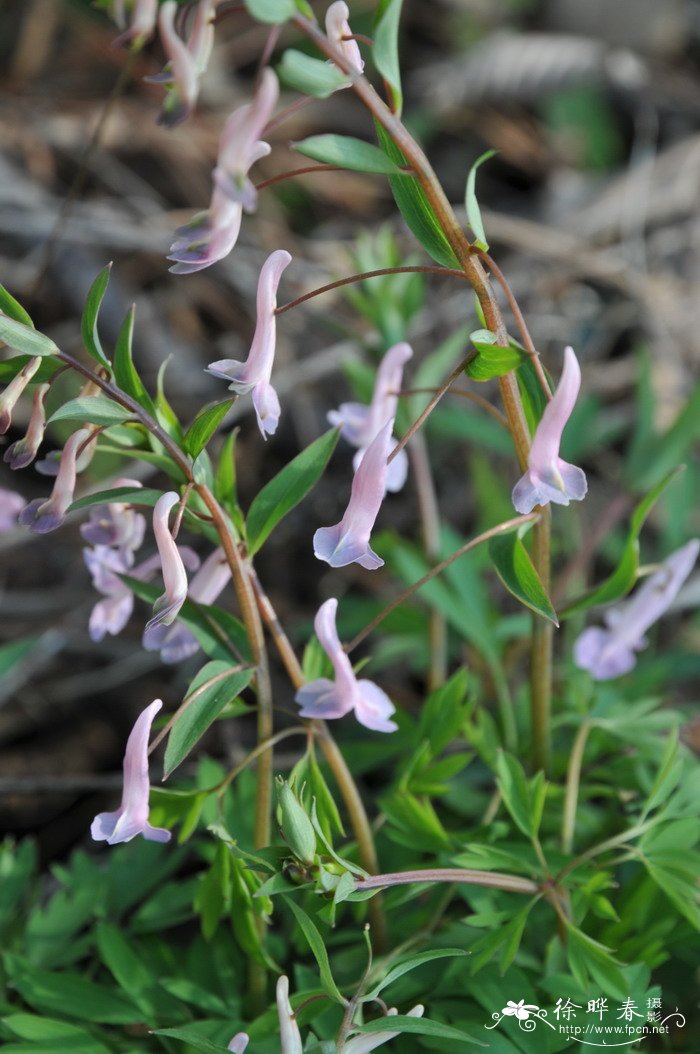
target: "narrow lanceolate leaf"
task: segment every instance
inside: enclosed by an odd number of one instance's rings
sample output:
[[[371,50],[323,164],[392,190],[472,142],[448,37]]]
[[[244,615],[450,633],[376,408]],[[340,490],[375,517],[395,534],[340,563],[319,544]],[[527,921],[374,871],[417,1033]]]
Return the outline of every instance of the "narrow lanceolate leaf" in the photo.
[[[466,187],[465,202],[468,222],[475,236],[474,245],[484,251],[488,251],[489,247],[484,228],[475,190],[476,171],[484,162],[493,157],[496,151],[490,150],[482,154],[474,163],[469,172]]]
[[[70,508],[71,513],[95,505],[102,505],[110,503],[123,503],[148,506],[153,507],[162,495],[162,491],[154,489],[124,486],[102,490],[82,497],[74,502]]]
[[[511,340],[507,346],[498,345],[496,335],[487,329],[482,329],[474,332],[470,335],[470,339],[478,353],[467,365],[464,371],[467,376],[476,381],[483,381],[502,376],[518,368],[527,358],[527,353],[515,342]]]
[[[33,357],[52,355],[56,354],[59,350],[55,342],[48,337],[34,329],[31,325],[21,322],[5,314],[0,314],[0,339],[11,348],[23,354]]]
[[[347,83],[347,78],[335,67],[322,60],[314,58],[294,49],[288,49],[283,55],[277,70],[281,80],[288,86],[308,95],[319,98],[325,98]]]
[[[315,160],[360,172],[397,175],[406,174],[376,146],[351,136],[331,134],[314,135],[292,145],[296,151]]]
[[[456,257],[422,188],[416,179],[390,176],[389,181],[398,208],[411,231],[426,251],[439,263],[448,267],[460,266]],[[398,167],[406,166],[406,159],[382,126],[375,122],[375,126],[381,148]]]
[[[333,1000],[343,1004],[345,1000],[339,991],[332,975],[329,959],[323,940],[314,922],[292,899],[285,897],[286,902],[292,911],[300,928],[304,935],[315,958],[319,969],[321,983],[327,995]]]
[[[399,59],[398,39],[399,25],[403,0],[380,0],[375,18],[373,56],[375,65],[392,90],[395,111],[401,113],[402,94]]]
[[[164,778],[168,777],[187,756],[201,737],[216,719],[227,704],[233,702],[252,679],[253,669],[235,670],[226,662],[214,661],[204,666],[190,684],[185,701],[189,703],[176,720],[170,732],[164,760]]]
[[[525,605],[540,615],[558,625],[557,615],[521,539],[522,528],[520,531],[499,536],[489,542],[489,555],[499,577],[507,589]]]
[[[29,327],[33,327],[33,322],[29,314],[22,306],[9,292],[4,286],[0,285],[0,312],[12,319]]]
[[[486,1046],[483,1042],[451,1026],[433,1020],[405,1015],[393,1015],[379,1018],[360,1027],[357,1031],[363,1034],[373,1034],[389,1032],[407,1033],[443,1039],[451,1042],[476,1044],[481,1047]]]
[[[53,423],[63,420],[76,420],[101,425],[108,425],[120,424],[134,415],[118,404],[105,397],[84,396],[71,400],[56,410],[50,418],[48,423]]]
[[[114,377],[119,387],[126,393],[131,396],[150,413],[155,416],[156,409],[137,372],[133,362],[132,344],[133,340],[135,307],[132,306],[123,324],[118,337],[115,349],[114,370]]]
[[[390,970],[381,981],[366,994],[365,999],[375,999],[383,990],[401,977],[425,963],[431,962],[438,959],[450,957],[461,957],[470,954],[463,949],[449,948],[440,948],[424,951],[410,957],[399,963]]]
[[[185,1028],[167,1028],[153,1031],[152,1035],[158,1035],[181,1041],[190,1047],[205,1054],[227,1054],[228,1048],[220,1044],[215,1043],[191,1029]]]
[[[248,549],[251,556],[259,550],[271,532],[281,519],[299,503],[320,479],[337,444],[339,432],[333,428],[313,442],[278,473],[258,494],[251,505],[247,518]]]
[[[96,277],[87,295],[81,322],[81,332],[84,345],[89,354],[100,364],[110,368],[110,364],[100,342],[97,326],[99,312],[109,281],[112,264],[110,262]]]
[[[15,356],[0,362],[0,384],[7,384],[26,366],[32,357],[26,354]],[[31,379],[33,384],[38,384],[47,382],[61,366],[61,360],[45,356]]]
[[[286,21],[296,13],[296,5],[294,0],[245,0],[246,7],[252,16],[259,21],[269,24],[278,24]]]
[[[219,425],[233,404],[233,399],[227,399],[204,409],[199,413],[185,434],[183,443],[186,451],[195,459],[205,447],[216,431]]]
[[[588,609],[593,606],[611,604],[627,595],[636,583],[639,572],[639,537],[643,526],[651,510],[669,484],[683,472],[685,467],[681,465],[669,472],[636,506],[631,517],[630,526],[621,557],[616,568],[610,576],[597,586],[565,607],[561,613],[562,617],[567,617],[576,612]]]

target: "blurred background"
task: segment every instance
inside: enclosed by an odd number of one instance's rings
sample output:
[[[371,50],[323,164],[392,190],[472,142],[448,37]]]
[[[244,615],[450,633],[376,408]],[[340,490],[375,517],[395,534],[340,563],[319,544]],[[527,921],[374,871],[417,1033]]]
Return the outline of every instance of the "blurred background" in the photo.
[[[641,437],[676,435],[677,457],[692,459],[700,428],[700,401],[684,410],[699,373],[700,2],[676,0],[405,0],[401,48],[407,122],[425,146],[452,201],[461,203],[468,167],[487,148],[499,153],[478,172],[478,192],[493,253],[514,287],[546,366],[557,378],[564,344],[573,344],[584,366],[584,394],[563,453],[595,476],[595,488],[561,561],[565,572],[579,547],[608,536],[612,556],[642,474],[651,486],[661,471],[640,462]],[[102,340],[111,347],[130,304],[137,304],[135,353],[142,375],[151,389],[164,362],[167,396],[185,423],[224,390],[203,368],[219,357],[244,358],[254,325],[253,304],[259,266],[270,251],[284,246],[295,258],[283,279],[280,302],[347,273],[424,256],[404,227],[383,177],[337,172],[281,182],[260,194],[258,213],[244,220],[239,243],[228,259],[191,278],[169,275],[165,258],[175,228],[208,203],[220,129],[230,111],[248,99],[267,32],[240,13],[222,14],[196,114],[171,132],[155,124],[163,90],[143,80],[164,65],[157,41],[133,59],[112,44],[117,32],[105,13],[77,0],[0,1],[0,279],[62,348],[80,355],[80,317],[86,292],[101,267],[115,261],[101,316]],[[38,830],[44,858],[57,857],[85,837],[90,818],[117,794],[122,744],[136,712],[157,696],[175,705],[200,661],[169,668],[140,647],[145,604],[122,635],[92,645],[86,631],[94,600],[76,519],[45,539],[19,529],[0,538],[0,827],[15,834]],[[239,494],[244,509],[265,480],[326,428],[325,415],[363,380],[357,363],[371,364],[390,341],[407,335],[416,352],[409,379],[436,349],[443,349],[443,377],[464,352],[466,335],[479,324],[463,288],[432,278],[407,285],[363,286],[376,317],[362,319],[343,289],[318,298],[280,318],[275,383],[285,409],[277,436],[264,445],[244,399],[226,421],[239,426]],[[352,569],[327,573],[312,558],[309,526],[336,522],[347,492],[349,452],[339,449],[322,484],[277,530],[258,560],[259,574],[297,643],[305,642],[318,601],[354,585],[367,599],[345,606],[349,632],[395,587]],[[453,530],[468,537],[480,522],[474,492],[505,508],[515,476],[507,439],[489,419],[455,397],[435,415],[428,434],[440,509]],[[288,144],[316,132],[334,131],[372,139],[370,120],[351,93],[342,91],[294,112],[271,133],[272,153],[255,168],[260,181],[305,164]],[[647,560],[696,534],[700,476],[696,461],[651,523]],[[412,633],[425,628],[419,604],[415,622],[377,652],[387,691],[409,708],[422,691],[411,657]],[[656,680],[677,702],[688,703],[700,679],[686,649],[683,660],[656,667]],[[419,536],[411,487],[391,502],[381,523],[410,538]],[[229,762],[245,753],[245,726],[219,725],[210,749]],[[48,493],[48,482],[31,468],[19,476],[0,466],[0,487],[18,488],[28,499]],[[351,0],[353,30],[371,34],[373,3]],[[105,455],[94,461],[87,489],[113,471]],[[23,435],[30,405],[24,403],[6,442]],[[49,398],[55,404],[76,386],[62,377]],[[291,692],[281,676],[276,700],[289,709]],[[303,46],[287,29],[281,44]],[[58,449],[66,435],[57,429],[50,441]],[[689,716],[686,739],[700,740]],[[299,97],[283,89],[282,106]],[[385,535],[387,559],[396,536]],[[683,433],[672,433],[683,410]]]

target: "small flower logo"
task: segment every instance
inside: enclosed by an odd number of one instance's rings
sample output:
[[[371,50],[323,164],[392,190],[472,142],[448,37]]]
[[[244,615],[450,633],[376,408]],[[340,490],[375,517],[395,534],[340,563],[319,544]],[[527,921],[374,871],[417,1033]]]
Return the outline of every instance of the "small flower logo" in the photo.
[[[508,1000],[506,1005],[501,1012],[503,1016],[513,1016],[522,1021],[529,1019],[531,1012],[535,1012],[539,1010],[538,1006],[531,1004],[525,1004],[525,1000],[521,999],[518,1003]]]

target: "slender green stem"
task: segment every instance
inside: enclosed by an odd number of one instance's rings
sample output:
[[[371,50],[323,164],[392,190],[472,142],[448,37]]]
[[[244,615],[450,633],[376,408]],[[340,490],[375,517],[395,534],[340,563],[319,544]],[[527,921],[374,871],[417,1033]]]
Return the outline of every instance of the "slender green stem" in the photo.
[[[580,854],[566,865],[555,877],[554,882],[558,885],[565,876],[590,860],[604,853],[639,837],[654,825],[656,821],[652,819],[636,825],[592,847]]]
[[[551,746],[550,718],[551,704],[553,634],[553,624],[535,613],[533,617],[530,676],[531,726],[533,768],[548,771]],[[540,508],[540,516],[533,529],[534,542],[533,551],[534,563],[546,594],[550,591],[550,558],[551,514],[547,506]]]
[[[593,726],[589,720],[584,720],[581,725],[575,738],[570,757],[568,766],[562,825],[562,852],[568,854],[572,853],[575,830],[576,816],[582,764],[585,748],[590,730]]]

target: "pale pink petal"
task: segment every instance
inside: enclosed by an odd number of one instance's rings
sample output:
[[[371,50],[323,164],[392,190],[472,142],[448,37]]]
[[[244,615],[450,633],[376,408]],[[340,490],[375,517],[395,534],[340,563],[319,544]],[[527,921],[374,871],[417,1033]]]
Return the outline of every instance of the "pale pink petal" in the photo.
[[[330,41],[338,46],[349,63],[359,72],[363,72],[364,66],[359,47],[356,41],[342,39],[352,35],[352,31],[348,21],[349,17],[349,7],[343,0],[337,0],[327,8],[325,22],[327,35]]]
[[[153,529],[160,557],[165,589],[165,593],[154,603],[154,617],[147,623],[146,630],[161,624],[168,626],[174,621],[187,596],[188,583],[187,576],[182,557],[169,529],[168,521],[170,512],[181,500],[176,492],[167,492],[158,499],[153,512]]]
[[[358,1035],[349,1040],[343,1047],[344,1054],[367,1054],[398,1036],[400,1032],[384,1032],[374,1034]],[[407,1016],[417,1018],[423,1017],[424,1007],[419,1004],[408,1011]],[[387,1016],[395,1016],[397,1012],[396,1008],[390,1008]]]
[[[371,681],[367,680],[359,680],[357,684],[357,697],[355,705],[355,715],[359,723],[372,730],[383,732],[394,732],[399,726],[389,718],[395,712],[395,708],[391,701],[384,691]]]
[[[11,469],[18,470],[25,468],[34,460],[44,437],[46,417],[44,403],[45,397],[51,385],[46,384],[40,384],[35,389],[33,399],[33,405],[29,423],[26,434],[23,438],[12,443],[6,450],[4,454],[4,461],[9,464]]]
[[[0,435],[6,433],[11,426],[13,410],[17,402],[41,364],[41,357],[35,357],[28,361],[9,383],[0,396]]]
[[[303,1049],[301,1037],[295,1017],[289,1001],[289,985],[288,978],[283,975],[278,978],[276,988],[276,998],[279,1022],[281,1048],[284,1054],[303,1054]]]

